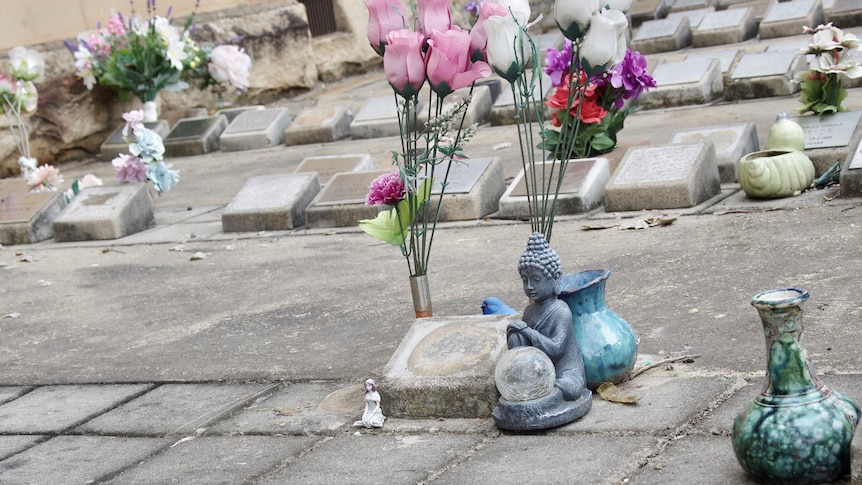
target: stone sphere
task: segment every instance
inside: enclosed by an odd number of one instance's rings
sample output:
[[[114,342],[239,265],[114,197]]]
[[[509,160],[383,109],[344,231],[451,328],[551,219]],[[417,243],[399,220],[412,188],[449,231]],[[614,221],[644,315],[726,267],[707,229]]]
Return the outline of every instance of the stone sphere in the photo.
[[[496,365],[495,374],[495,380],[496,386],[503,398],[512,402],[522,402],[541,398],[550,394],[554,390],[555,376],[555,368],[549,357],[539,349],[529,346],[513,348],[504,353]]]

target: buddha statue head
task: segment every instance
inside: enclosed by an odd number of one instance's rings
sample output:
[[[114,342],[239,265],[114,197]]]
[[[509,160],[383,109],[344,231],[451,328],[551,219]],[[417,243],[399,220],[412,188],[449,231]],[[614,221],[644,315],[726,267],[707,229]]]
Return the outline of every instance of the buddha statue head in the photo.
[[[524,286],[525,293],[534,301],[543,301],[559,295],[562,270],[560,260],[556,252],[549,244],[542,233],[536,231],[530,235],[526,249],[519,260],[518,267]]]

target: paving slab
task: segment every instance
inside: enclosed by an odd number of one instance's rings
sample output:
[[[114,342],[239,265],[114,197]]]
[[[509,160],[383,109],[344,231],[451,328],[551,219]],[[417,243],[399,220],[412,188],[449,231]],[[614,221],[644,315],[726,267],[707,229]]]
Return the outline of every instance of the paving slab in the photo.
[[[248,106],[243,106],[228,108],[219,109],[215,114],[224,116],[227,119],[228,123],[232,122],[236,117],[245,112],[249,111],[258,110],[262,110],[266,109],[266,106],[260,105],[250,105]]]
[[[715,59],[704,59],[664,63],[657,66],[652,74],[658,86],[641,96],[638,102],[646,108],[670,107],[697,104],[705,104],[720,98],[724,91],[724,82],[719,61]]]
[[[5,434],[58,433],[88,420],[150,389],[151,385],[121,385],[64,385],[40,387],[14,400],[0,406],[0,432]]]
[[[751,122],[722,125],[714,125],[676,131],[669,142],[673,144],[679,144],[694,143],[703,139],[709,139],[714,145],[716,152],[716,161],[717,162],[721,183],[732,183],[737,181],[737,168],[740,158],[747,154],[760,150],[760,145],[757,136],[755,125]]]
[[[42,441],[48,438],[40,435],[0,435],[0,467],[2,467],[2,460],[20,452]]]
[[[640,26],[644,21],[660,19],[666,17],[668,13],[668,6],[666,0],[639,0],[632,3],[631,7],[628,13],[629,15],[632,29]]]
[[[666,18],[671,19],[682,16],[687,17],[689,21],[690,28],[693,34],[697,30],[700,24],[707,15],[716,11],[712,6],[704,8],[694,8],[679,10],[673,10],[668,14]]]
[[[725,85],[725,98],[729,100],[749,99],[794,94],[800,90],[799,83],[795,81],[797,74],[807,68],[804,58],[791,51],[766,51],[768,52],[747,53],[742,55]]]
[[[692,33],[688,18],[684,16],[644,21],[630,42],[631,49],[636,50],[645,55],[679,50],[692,44]]]
[[[219,138],[228,125],[227,118],[221,114],[213,117],[188,118],[179,120],[169,133],[164,139],[165,157],[179,157],[201,155],[219,150]]]
[[[326,185],[336,173],[370,171],[374,169],[374,165],[372,160],[370,154],[349,154],[347,155],[330,155],[316,156],[304,158],[295,171],[295,173],[310,172],[316,172],[319,177],[321,185]]]
[[[194,434],[201,429],[221,420],[259,398],[272,392],[278,386],[271,384],[164,384],[77,427],[76,432],[86,433],[122,435],[147,435],[160,436]]]
[[[340,436],[321,443],[299,461],[269,475],[256,483],[263,485],[291,483],[324,483],[336,485],[361,482],[374,483],[424,483],[436,471],[444,468],[475,448],[482,440],[482,436],[434,435],[406,435],[378,434],[374,431],[363,431],[353,434]]]
[[[772,3],[759,24],[758,34],[760,39],[768,39],[798,35],[802,32],[805,26],[816,26],[824,23],[824,17],[823,4],[821,0],[794,0],[790,1]]]
[[[32,484],[41,483],[64,484],[78,484],[93,483],[110,476],[151,456],[170,444],[169,440],[154,438],[130,437],[58,436],[0,462],[0,482],[7,484]]]
[[[327,185],[318,193],[305,210],[305,223],[310,228],[328,228],[335,227],[356,226],[360,220],[373,219],[381,209],[387,210],[385,206],[370,206],[365,203],[370,184],[374,179],[391,170],[375,170],[371,171],[337,173],[332,177]]]
[[[228,125],[221,134],[219,138],[219,148],[223,151],[240,151],[266,148],[281,144],[284,138],[284,131],[291,123],[290,111],[286,108],[271,108],[260,110],[247,110],[241,113],[232,121]]]
[[[556,215],[584,214],[600,206],[604,199],[604,188],[610,178],[609,159],[602,157],[583,160],[572,160],[568,162],[559,195],[557,199]],[[530,216],[529,200],[527,190],[527,184],[523,168],[508,187],[499,202],[499,210],[497,217],[509,219],[517,219],[528,220]],[[555,177],[559,164],[553,164],[547,162],[546,180],[550,178],[552,183],[538,182],[543,185],[556,188]],[[539,177],[543,176],[539,169]]]
[[[321,438],[317,437],[249,436],[201,436],[190,440],[173,444],[169,449],[139,464],[104,483],[111,484],[153,484],[180,483],[192,485],[203,485],[248,483],[287,462],[295,460],[298,456],[312,448]]]
[[[757,33],[757,25],[753,10],[749,7],[708,12],[693,30],[692,37],[692,43],[694,48],[737,43],[753,38]]]
[[[470,316],[421,318],[415,321],[387,364],[379,381],[379,392],[389,414],[394,417],[488,418],[499,397],[493,377],[497,360],[506,349],[505,328],[514,317],[505,315]]]
[[[354,118],[354,111],[350,104],[336,106],[325,106],[308,109],[299,114],[285,131],[283,136],[285,146],[319,143],[327,143],[343,139],[350,135],[350,124]]]
[[[122,124],[116,128],[101,146],[99,154],[101,160],[106,161],[110,161],[123,153],[129,153],[128,148],[129,145],[123,139],[122,131],[126,124]],[[167,120],[161,119],[154,122],[148,122],[144,123],[144,127],[153,131],[163,138],[167,136],[170,131],[170,126]]]
[[[222,224],[224,232],[249,232],[271,230],[289,230],[306,224],[305,213],[306,209],[320,190],[320,182],[317,173],[298,173],[252,177],[247,180],[240,191],[222,213]]]
[[[704,201],[720,192],[720,181],[715,156],[715,149],[711,142],[705,140],[696,144],[637,147],[629,149],[605,189],[605,206],[607,212],[691,207]]]
[[[0,404],[13,400],[28,392],[34,388],[27,386],[2,386],[0,389]]]
[[[301,383],[285,384],[282,388],[273,390],[271,395],[262,397],[251,405],[244,407],[241,411],[210,428],[209,434],[277,434],[289,436],[310,435],[324,436],[336,434],[339,429],[349,426],[361,417],[364,407],[364,388],[361,382],[349,386],[343,383]],[[384,403],[384,416],[387,411]]]
[[[11,179],[0,179],[0,243],[9,245],[34,243],[48,239],[53,236],[53,221],[66,205],[65,199],[60,192],[48,192],[34,193],[30,192],[25,180],[19,177]]]
[[[572,436],[560,436],[546,433],[538,435],[523,434],[517,435],[505,434],[488,442],[471,455],[470,459],[451,468],[437,478],[434,483],[447,484],[482,483],[624,483],[624,478],[633,472],[636,464],[644,460],[661,446],[657,438],[649,436],[606,436],[587,434]],[[562,470],[572,470],[567,474]]]
[[[54,220],[53,225],[54,239],[58,242],[117,239],[146,229],[154,224],[152,200],[148,184],[137,183],[117,186],[105,186],[89,187],[80,191]]]
[[[742,485],[754,485],[758,483],[749,477],[737,462],[730,437],[724,436],[685,436],[672,442],[659,456],[653,457],[635,474],[628,480],[628,484],[690,484],[694,479],[698,484],[711,485],[724,485],[732,483]]]

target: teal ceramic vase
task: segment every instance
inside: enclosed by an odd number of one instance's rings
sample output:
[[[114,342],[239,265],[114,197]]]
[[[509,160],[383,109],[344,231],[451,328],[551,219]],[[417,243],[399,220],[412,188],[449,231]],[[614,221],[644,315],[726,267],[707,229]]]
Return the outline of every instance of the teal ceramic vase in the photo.
[[[606,307],[605,300],[605,286],[611,271],[604,269],[600,269],[565,275],[562,277],[560,298],[567,303],[573,314],[575,336],[580,346],[584,359],[587,387],[594,390],[604,382],[618,383],[626,379],[634,365],[637,355],[637,338],[631,326],[620,316]]]
[[[824,385],[814,371],[803,342],[802,305],[809,297],[807,290],[789,288],[765,291],[754,296],[752,303],[759,313],[765,333],[768,358],[766,384],[760,395],[736,417],[732,432],[732,442],[737,459],[745,471],[760,481],[787,484],[821,483],[837,479],[850,472],[851,443],[860,415],[860,409],[853,401]]]

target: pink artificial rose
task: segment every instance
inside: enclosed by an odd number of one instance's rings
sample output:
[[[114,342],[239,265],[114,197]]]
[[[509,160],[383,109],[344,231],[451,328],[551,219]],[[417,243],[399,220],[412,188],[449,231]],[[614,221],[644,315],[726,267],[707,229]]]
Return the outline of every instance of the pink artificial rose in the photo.
[[[409,98],[416,95],[425,81],[425,64],[422,54],[422,48],[424,41],[424,36],[420,33],[405,29],[389,32],[386,37],[387,45],[383,58],[384,69],[387,79],[394,90],[404,98]]]
[[[386,43],[386,37],[390,32],[405,28],[405,16],[400,4],[397,0],[366,0],[365,4],[369,12],[369,17],[367,29],[367,34],[370,45],[378,55],[384,55]]]
[[[122,131],[123,137],[128,137],[130,132],[136,136],[140,134],[144,128],[143,119],[144,117],[143,110],[133,110],[122,115],[122,116],[126,123]]]
[[[445,31],[451,28],[450,0],[418,0],[418,19],[421,32],[428,36],[432,34],[436,31]]]
[[[457,27],[442,32],[434,32],[428,41],[429,47],[427,55],[426,71],[430,85],[439,96],[445,96],[458,89],[468,86],[478,79],[490,76],[492,70],[486,62],[481,61],[470,64],[470,39],[468,33]]]
[[[80,189],[97,186],[103,186],[103,183],[101,179],[92,174],[86,174],[83,178],[79,180],[79,184],[78,185]]]
[[[41,165],[30,173],[27,179],[27,183],[33,191],[56,190],[57,186],[63,182],[63,178],[58,169],[50,165]]]
[[[470,54],[472,59],[476,59],[480,58],[487,61],[487,57],[484,53],[488,38],[487,32],[484,26],[484,21],[491,16],[496,16],[505,17],[509,15],[509,11],[502,5],[492,2],[483,2],[480,7],[479,18],[469,33],[470,41]]]
[[[394,205],[404,199],[405,193],[404,183],[397,171],[393,171],[379,176],[372,181],[366,199],[366,205]]]
[[[251,66],[251,59],[242,49],[235,45],[222,45],[214,48],[211,54],[208,66],[209,73],[217,82],[229,84],[236,88],[239,91],[243,91],[249,87],[249,70]]]
[[[147,179],[147,166],[145,162],[139,158],[131,156],[127,154],[121,154],[112,160],[112,164],[114,167],[117,180],[122,183],[125,182],[131,183],[140,182],[145,182]]]

